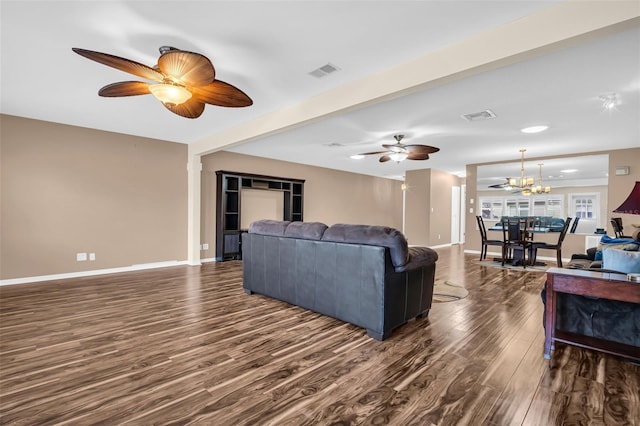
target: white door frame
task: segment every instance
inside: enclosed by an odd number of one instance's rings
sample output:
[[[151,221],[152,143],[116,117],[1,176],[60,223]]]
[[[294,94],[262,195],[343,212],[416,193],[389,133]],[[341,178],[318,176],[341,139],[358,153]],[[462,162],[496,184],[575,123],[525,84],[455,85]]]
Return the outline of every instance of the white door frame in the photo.
[[[459,244],[461,240],[461,235],[460,231],[461,227],[460,219],[461,213],[461,190],[460,186],[452,186],[452,190],[451,219],[451,244]]]

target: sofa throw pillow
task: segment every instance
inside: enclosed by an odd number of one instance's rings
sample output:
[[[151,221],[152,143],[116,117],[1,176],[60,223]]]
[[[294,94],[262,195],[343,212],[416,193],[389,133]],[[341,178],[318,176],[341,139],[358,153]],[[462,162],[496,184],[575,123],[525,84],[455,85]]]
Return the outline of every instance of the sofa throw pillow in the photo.
[[[608,248],[612,248],[630,251],[638,251],[640,248],[640,242],[637,241],[631,238],[613,238],[606,235],[603,235],[598,245],[598,249],[601,250]]]
[[[640,273],[640,252],[636,251],[626,251],[624,250],[607,248],[602,251],[603,254],[602,267],[604,269],[616,271],[627,274],[630,273]]]
[[[640,248],[640,242],[636,241],[631,238],[612,238],[607,235],[603,235],[598,245],[594,260],[598,261],[603,259],[602,254],[603,249],[618,249],[628,251],[638,251]]]

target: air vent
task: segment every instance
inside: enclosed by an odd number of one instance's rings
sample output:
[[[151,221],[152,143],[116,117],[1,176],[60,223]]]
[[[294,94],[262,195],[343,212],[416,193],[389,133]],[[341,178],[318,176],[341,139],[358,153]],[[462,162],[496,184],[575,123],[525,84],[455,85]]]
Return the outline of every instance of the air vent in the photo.
[[[332,147],[343,147],[344,145],[340,143],[333,142],[331,143],[325,144],[325,146]]]
[[[488,109],[486,110],[474,113],[465,114],[461,116],[463,118],[468,121],[477,121],[491,119],[496,117],[495,113]]]
[[[332,64],[328,63],[327,64],[316,69],[310,72],[309,74],[317,78],[321,78],[334,72],[339,71],[339,68]]]

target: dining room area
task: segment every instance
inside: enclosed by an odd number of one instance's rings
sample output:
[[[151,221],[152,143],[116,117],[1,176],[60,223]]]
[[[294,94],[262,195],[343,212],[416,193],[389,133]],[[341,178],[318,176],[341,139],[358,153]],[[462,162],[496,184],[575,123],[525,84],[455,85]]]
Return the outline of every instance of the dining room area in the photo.
[[[480,232],[482,246],[479,261],[487,261],[487,255],[490,245],[500,250],[499,255],[490,259],[494,262],[499,263],[503,267],[507,265],[524,268],[531,267],[545,267],[549,264],[544,260],[552,260],[545,256],[538,257],[538,252],[555,252],[555,266],[563,267],[562,248],[564,240],[570,228],[575,230],[580,218],[567,218],[553,221],[557,225],[551,227],[549,217],[531,216],[502,216],[499,222],[487,229],[482,215],[477,215],[476,220]]]
[[[570,156],[559,158],[533,158],[526,161],[523,149],[521,159],[513,162],[478,165],[476,174],[474,236],[470,239],[477,242],[479,261],[520,268],[541,268],[553,266],[565,266],[574,254],[584,254],[588,248],[597,246],[602,236],[608,232],[610,168],[609,153]]]

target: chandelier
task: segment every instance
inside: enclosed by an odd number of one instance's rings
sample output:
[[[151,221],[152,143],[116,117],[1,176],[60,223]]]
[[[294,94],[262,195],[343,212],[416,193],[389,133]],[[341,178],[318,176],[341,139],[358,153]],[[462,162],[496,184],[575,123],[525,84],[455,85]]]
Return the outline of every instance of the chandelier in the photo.
[[[538,185],[531,188],[530,191],[531,194],[538,194],[549,193],[551,192],[551,187],[549,186],[543,186],[542,177],[542,169],[543,163],[538,163],[539,169],[539,181]],[[530,194],[526,194],[526,195],[530,195]]]
[[[509,187],[513,188],[517,188],[521,189],[524,195],[530,195],[531,192],[531,188],[534,184],[534,178],[530,177],[525,177],[524,172],[524,154],[526,151],[526,149],[520,149],[519,151],[521,154],[521,174],[520,178],[509,178],[508,181]]]

